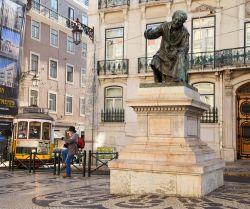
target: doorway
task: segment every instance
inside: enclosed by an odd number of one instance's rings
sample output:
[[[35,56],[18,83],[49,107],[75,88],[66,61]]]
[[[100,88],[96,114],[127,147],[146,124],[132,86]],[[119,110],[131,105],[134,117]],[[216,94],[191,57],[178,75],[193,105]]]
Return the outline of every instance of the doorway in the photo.
[[[239,88],[236,93],[237,103],[237,157],[238,159],[245,158],[250,158],[250,83],[247,83]]]

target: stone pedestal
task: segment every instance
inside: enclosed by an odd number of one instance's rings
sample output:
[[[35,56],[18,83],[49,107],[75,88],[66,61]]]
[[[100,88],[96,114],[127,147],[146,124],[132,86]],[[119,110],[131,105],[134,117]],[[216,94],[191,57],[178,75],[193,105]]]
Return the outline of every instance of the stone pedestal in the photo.
[[[118,160],[112,161],[109,164],[111,174],[110,179],[110,184],[111,194],[146,194],[177,195],[191,197],[200,197],[216,189],[224,184],[223,173],[224,165],[224,161],[215,158],[215,152],[208,147],[205,143],[200,140],[200,118],[203,113],[209,106],[201,102],[199,93],[191,88],[184,86],[175,86],[173,87],[161,87],[139,88],[136,98],[129,100],[128,105],[132,107],[137,114],[137,135],[134,141],[120,151]]]

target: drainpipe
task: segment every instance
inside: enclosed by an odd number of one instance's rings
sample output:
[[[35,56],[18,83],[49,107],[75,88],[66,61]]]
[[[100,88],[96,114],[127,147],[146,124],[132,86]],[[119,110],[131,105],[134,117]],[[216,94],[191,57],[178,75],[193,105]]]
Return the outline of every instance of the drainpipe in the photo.
[[[224,156],[223,153],[223,147],[224,149],[223,140],[223,104],[224,106],[223,101],[223,92],[224,94],[223,87],[223,72],[222,72],[220,73],[219,74],[219,85],[220,93],[219,98],[220,102],[219,100],[220,105],[219,114],[219,145],[220,153],[220,157],[222,160]]]

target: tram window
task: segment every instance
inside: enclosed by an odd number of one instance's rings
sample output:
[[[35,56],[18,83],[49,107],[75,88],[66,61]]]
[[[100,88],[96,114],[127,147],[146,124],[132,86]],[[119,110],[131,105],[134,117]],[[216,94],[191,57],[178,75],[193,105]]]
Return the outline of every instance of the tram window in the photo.
[[[46,140],[50,140],[51,132],[50,133],[51,128],[51,124],[49,123],[43,123],[43,130],[42,135],[43,133],[42,138],[42,139]]]
[[[30,122],[29,125],[29,138],[32,139],[40,139],[41,127],[41,123],[39,122]]]
[[[18,122],[18,138],[21,139],[27,139],[27,134],[28,122],[22,121],[20,122]]]

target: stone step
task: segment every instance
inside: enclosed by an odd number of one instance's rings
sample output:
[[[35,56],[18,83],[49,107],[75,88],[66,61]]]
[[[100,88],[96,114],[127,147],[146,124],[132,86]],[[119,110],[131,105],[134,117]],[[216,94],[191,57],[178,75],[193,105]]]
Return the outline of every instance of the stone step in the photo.
[[[156,161],[175,162],[181,162],[192,163],[198,163],[203,162],[209,160],[215,159],[215,153],[213,152],[201,152],[197,153],[191,152],[168,153],[164,152],[142,152],[134,150],[130,150],[132,151],[124,151],[120,153],[119,158],[119,159],[124,160],[128,160],[132,158],[132,159],[137,160]]]

